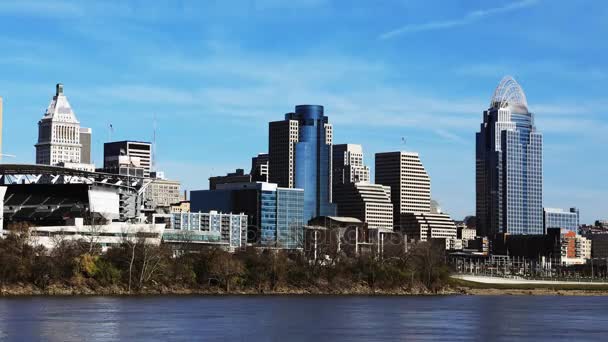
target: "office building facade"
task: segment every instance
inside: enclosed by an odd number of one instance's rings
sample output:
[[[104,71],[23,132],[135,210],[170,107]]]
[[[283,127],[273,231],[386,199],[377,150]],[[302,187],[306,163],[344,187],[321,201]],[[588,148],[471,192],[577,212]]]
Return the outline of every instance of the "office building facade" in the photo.
[[[134,141],[118,141],[116,142],[109,142],[104,144],[104,161],[103,168],[107,172],[118,173],[122,164],[124,166],[125,160],[134,167],[143,169],[143,177],[150,177],[152,160],[152,144],[148,142]],[[113,169],[117,172],[112,172]]]
[[[341,184],[363,182],[370,182],[370,171],[368,167],[364,165],[363,158],[363,150],[361,145],[355,144],[338,144],[332,146],[332,164],[333,170],[332,181],[334,185]]]
[[[543,212],[544,228],[545,232],[550,228],[556,228],[565,229],[572,232],[577,233],[579,226],[579,210],[576,208],[571,208],[567,211],[562,209],[554,208],[544,208]]]
[[[56,93],[48,107],[43,117],[38,123],[38,141],[35,145],[36,151],[36,164],[55,165],[62,162],[75,163],[81,163],[80,123],[76,117],[64,93],[64,88],[62,84],[56,84]]]
[[[367,224],[369,228],[376,229],[393,230],[393,205],[391,201],[391,196],[390,187],[377,184],[372,184],[364,182],[353,183],[339,184],[334,187],[334,202],[337,206],[339,216],[356,218]]]
[[[173,204],[180,201],[180,187],[181,185],[179,181],[163,179],[161,178],[150,179],[150,182],[144,191],[144,199],[148,208],[169,207]]]
[[[304,220],[307,221],[317,216],[328,216],[335,215],[336,209],[332,203],[332,148],[333,134],[332,127],[324,113],[324,106],[314,105],[300,105],[295,107],[295,112],[285,114],[285,120],[269,123],[269,181],[283,187],[304,189]]]
[[[290,249],[301,248],[303,239],[304,213],[304,190],[294,188],[283,188],[271,183],[255,182],[257,183],[240,183],[222,184],[215,190],[208,190],[192,191],[190,196],[191,200],[191,212],[206,212],[212,210],[247,214],[249,223],[248,236],[248,242],[264,246]]]
[[[543,234],[542,177],[542,134],[537,132],[534,122],[534,116],[528,109],[527,99],[520,85],[512,77],[505,77],[494,92],[489,109],[484,112],[480,130],[476,135],[476,207],[477,227],[479,235],[492,235],[498,233],[521,234]]]
[[[401,215],[405,213],[429,213],[431,209],[431,189],[430,178],[421,162],[418,153],[410,152],[386,152],[375,154],[375,182],[390,187],[394,214],[394,225],[400,225]]]

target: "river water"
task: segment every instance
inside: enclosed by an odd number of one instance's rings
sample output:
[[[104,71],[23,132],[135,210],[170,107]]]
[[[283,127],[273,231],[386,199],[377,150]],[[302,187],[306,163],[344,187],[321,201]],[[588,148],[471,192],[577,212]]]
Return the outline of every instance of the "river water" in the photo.
[[[29,341],[197,341],[426,341],[556,341],[608,341],[608,297],[528,296],[451,296],[429,297],[271,297],[232,297],[170,296],[166,297],[52,297],[0,298],[0,340]]]

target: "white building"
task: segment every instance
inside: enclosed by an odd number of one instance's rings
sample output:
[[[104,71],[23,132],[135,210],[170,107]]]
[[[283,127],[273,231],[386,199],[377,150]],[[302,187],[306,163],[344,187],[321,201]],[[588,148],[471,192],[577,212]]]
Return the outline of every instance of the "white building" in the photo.
[[[123,242],[136,243],[141,241],[147,244],[160,245],[165,225],[163,224],[135,224],[120,222],[114,222],[104,225],[83,225],[83,218],[76,218],[72,225],[60,226],[43,226],[31,228],[32,243],[36,245],[41,245],[51,250],[56,246],[63,241],[76,241],[80,240],[86,243],[99,244],[104,252],[109,248],[118,246]]]
[[[56,93],[46,111],[43,117],[39,122],[38,142],[35,144],[36,152],[36,164],[55,165],[62,163],[81,163],[81,150],[80,133],[81,129],[80,124],[66,97],[63,92],[63,84],[56,84]]]
[[[378,229],[393,230],[393,206],[391,199],[390,187],[377,184],[370,184],[366,182],[361,182],[357,183],[337,184],[334,189],[334,202],[338,207],[338,215],[342,217],[349,217],[356,218],[368,224],[369,229]]]
[[[465,227],[457,227],[460,231],[463,247],[468,247],[468,241],[475,240],[477,235],[476,234],[476,229],[469,228]]]
[[[457,229],[455,224],[448,214],[424,213],[405,213],[401,215],[401,231],[407,235],[408,240],[423,241],[429,241],[432,239],[446,239],[446,249],[462,249],[462,240],[457,239]]]
[[[65,162],[61,162],[56,165],[58,166],[73,169],[81,171],[94,172],[95,172],[95,168],[94,164],[80,163]]]

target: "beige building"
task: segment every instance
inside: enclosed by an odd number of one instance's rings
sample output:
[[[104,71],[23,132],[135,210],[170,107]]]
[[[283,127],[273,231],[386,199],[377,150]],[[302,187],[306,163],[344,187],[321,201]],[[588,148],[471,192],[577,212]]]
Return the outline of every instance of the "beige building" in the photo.
[[[170,207],[171,205],[180,201],[180,181],[169,180],[158,178],[154,178],[146,188],[144,194],[144,198],[148,207],[154,208],[161,207]]]
[[[393,203],[395,224],[400,224],[401,215],[405,213],[429,213],[431,210],[431,190],[430,179],[419,157],[418,153],[408,152],[387,152],[375,154],[375,183],[391,187],[391,198]]]
[[[175,203],[174,202],[171,206],[171,213],[189,213],[190,211],[190,201],[186,200],[182,200],[182,201]]]

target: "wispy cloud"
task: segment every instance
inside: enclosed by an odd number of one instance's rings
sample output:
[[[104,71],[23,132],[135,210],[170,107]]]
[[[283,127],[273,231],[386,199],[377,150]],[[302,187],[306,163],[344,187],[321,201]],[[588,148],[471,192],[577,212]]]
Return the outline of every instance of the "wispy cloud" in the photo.
[[[442,129],[436,129],[435,128],[434,133],[441,138],[449,142],[464,143],[467,141],[460,136],[446,130]]]
[[[439,21],[432,21],[424,23],[414,24],[409,24],[393,30],[384,33],[379,36],[379,38],[384,40],[394,38],[401,35],[411,33],[438,30],[450,28],[467,25],[491,16],[527,8],[536,5],[540,0],[522,0],[511,3],[504,6],[478,10],[467,13],[464,17]]]
[[[61,0],[50,1],[40,0],[21,0],[17,1],[4,1],[0,7],[0,14],[23,15],[27,15],[39,17],[55,17],[68,18],[79,17],[84,14],[84,8],[77,2],[72,2]]]
[[[461,76],[488,77],[496,77],[500,75],[513,74],[531,76],[557,77],[570,80],[583,81],[603,81],[608,79],[608,70],[599,66],[587,65],[576,65],[561,61],[548,60],[543,61],[510,63],[506,62],[486,63],[479,63],[460,66],[454,69],[454,73]]]

